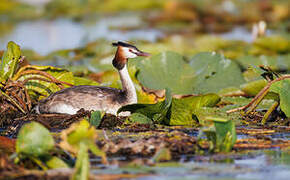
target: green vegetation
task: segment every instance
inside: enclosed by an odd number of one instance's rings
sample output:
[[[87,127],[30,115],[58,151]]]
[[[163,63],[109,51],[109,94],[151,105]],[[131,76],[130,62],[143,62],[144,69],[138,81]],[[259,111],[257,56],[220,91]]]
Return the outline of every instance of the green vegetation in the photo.
[[[99,111],[86,111],[82,109],[76,115],[58,114],[36,114],[33,108],[40,100],[62,89],[79,85],[92,85],[122,88],[118,73],[112,66],[111,61],[115,49],[111,47],[111,36],[106,39],[97,39],[91,42],[83,41],[81,46],[68,49],[60,49],[43,56],[32,50],[20,48],[17,42],[9,41],[5,51],[0,51],[1,62],[0,69],[0,179],[9,179],[33,177],[41,179],[69,178],[74,179],[137,179],[148,175],[170,177],[188,173],[190,178],[197,176],[206,179],[214,173],[217,177],[234,179],[236,175],[258,173],[272,171],[284,178],[283,170],[289,168],[290,85],[290,41],[287,5],[284,1],[260,1],[172,0],[146,0],[142,1],[116,0],[98,1],[88,0],[52,0],[42,6],[29,5],[18,1],[0,0],[0,33],[4,36],[10,33],[19,22],[48,21],[59,18],[66,18],[73,22],[81,22],[83,26],[108,16],[116,17],[124,13],[141,18],[138,25],[119,26],[117,21],[108,26],[108,32],[124,34],[141,30],[153,29],[162,32],[162,36],[157,38],[152,42],[132,38],[133,44],[146,52],[150,52],[152,56],[147,58],[139,57],[128,61],[128,70],[137,91],[138,103],[121,107],[117,112],[131,112],[125,117],[112,115]],[[234,40],[222,37],[219,33],[228,31],[236,27],[243,27],[248,33],[252,25],[261,20],[266,21],[269,32],[261,32],[250,40]],[[265,166],[259,168],[243,164],[249,159]],[[54,62],[61,62],[61,66],[50,65]],[[246,161],[239,164],[239,160]]]

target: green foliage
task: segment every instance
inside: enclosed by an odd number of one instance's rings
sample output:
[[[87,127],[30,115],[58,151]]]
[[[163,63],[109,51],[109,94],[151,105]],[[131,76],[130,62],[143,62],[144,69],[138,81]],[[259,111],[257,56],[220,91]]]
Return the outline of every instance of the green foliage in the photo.
[[[281,70],[279,69],[285,70],[290,69],[290,54],[287,54],[283,55],[283,54],[272,56],[266,55],[265,54],[258,56],[248,55],[238,58],[237,61],[245,69],[251,66],[257,66],[261,65],[268,66],[272,69],[275,70]]]
[[[137,63],[137,68],[139,71],[137,74],[137,78],[142,84],[144,86],[150,89],[163,89],[167,87],[171,89],[174,94],[181,94],[204,93],[217,92],[223,88],[232,87],[238,87],[244,80],[241,71],[236,63],[230,60],[226,59],[220,55],[209,53],[200,53],[193,57],[188,64],[181,55],[171,52],[165,52],[154,56],[149,60],[142,60]]]
[[[160,123],[166,120],[166,116],[169,109],[171,105],[172,101],[171,90],[167,89],[166,90],[166,96],[164,101],[156,103],[157,104],[133,104],[124,106],[119,109],[117,113],[118,113],[126,111],[130,111],[132,113],[137,113],[142,114],[146,116],[156,122],[158,122]]]
[[[290,79],[287,79],[279,81],[271,85],[270,90],[271,91],[276,93],[279,94],[281,110],[285,113],[287,117],[290,117]]]
[[[62,136],[63,140],[60,144],[60,146],[64,149],[74,153],[75,154],[77,154],[77,161],[75,165],[75,171],[72,177],[72,179],[88,179],[89,171],[89,159],[88,150],[90,150],[94,155],[102,157],[103,162],[106,163],[106,157],[105,153],[98,148],[95,143],[95,141],[97,137],[96,129],[94,127],[90,127],[90,125],[88,121],[87,120],[83,120],[78,123],[73,124],[69,129],[62,131]]]
[[[210,117],[209,116],[206,120],[213,121],[214,125],[214,127],[211,126],[202,130],[202,133],[205,133],[209,142],[214,146],[210,147],[216,152],[230,152],[235,143],[237,139],[235,127],[235,125],[233,121],[222,118]]]
[[[179,54],[172,52],[165,52],[152,56],[149,60],[145,59],[137,62],[137,69],[139,69],[139,73],[137,74],[137,78],[142,84],[144,86],[151,89],[161,89],[170,88],[174,94],[191,94],[194,88],[195,74],[194,72],[184,59],[184,57]]]
[[[268,54],[285,53],[290,52],[290,47],[289,38],[280,36],[281,35],[272,35],[274,36],[259,37],[254,43],[254,44],[253,48],[249,51],[253,54]]]
[[[135,113],[131,114],[126,122],[131,123],[146,124],[152,124],[153,122],[152,120],[143,114],[139,113]]]
[[[172,105],[170,111],[167,116],[168,118],[166,124],[171,125],[191,125],[189,126],[197,125],[197,122],[194,116],[199,109],[203,107],[211,107],[215,105],[220,101],[220,97],[218,95],[214,94],[207,94],[205,95],[195,96],[178,99],[173,99],[172,101]]]
[[[14,80],[19,80],[24,81],[29,78],[32,78],[26,84],[26,88],[30,93],[33,98],[38,98],[33,96],[34,94],[35,93],[40,94],[42,97],[50,95],[50,94],[60,90],[59,86],[58,86],[47,78],[42,75],[43,74],[37,73],[32,72],[34,71],[40,71],[48,74],[59,81],[68,82],[66,83],[74,84],[74,78],[73,73],[61,68],[57,68],[52,66],[40,66],[32,65],[34,66],[25,67],[21,68],[15,75],[13,79]],[[43,78],[48,80],[49,82],[37,79],[32,79],[34,78]],[[24,72],[30,72],[32,73],[25,73],[25,75],[20,75]]]
[[[0,81],[6,81],[13,76],[16,70],[17,69],[21,54],[20,47],[12,41],[10,41],[7,45],[7,49],[4,53],[3,57],[2,58],[0,70]]]
[[[106,159],[105,153],[98,149],[99,148],[95,145],[95,141],[97,137],[96,129],[94,127],[90,127],[90,125],[88,121],[87,120],[83,120],[78,123],[73,124],[69,129],[62,131],[62,136],[63,140],[60,144],[61,147],[76,154],[78,154],[81,148],[85,148],[84,147],[80,147],[85,145],[87,149],[91,150],[96,156],[98,156],[102,157],[105,163]]]
[[[75,166],[75,170],[74,174],[73,174],[71,179],[74,180],[87,180],[89,176],[89,170],[90,166],[89,159],[88,150],[88,146],[83,142],[82,141],[79,145],[79,149],[77,157],[76,165]]]
[[[245,84],[242,84],[241,86],[241,90],[246,93],[246,94],[250,96],[254,96],[256,95],[266,86],[267,82],[267,81],[263,79],[259,79],[261,80],[252,81]],[[264,97],[267,99],[273,99],[278,100],[279,98],[277,94],[278,93],[276,93],[272,91],[273,92],[268,92],[266,96]]]
[[[49,169],[65,168],[69,168],[69,167],[64,161],[59,158],[54,156],[55,157],[50,158],[46,163],[46,165],[47,165]]]
[[[82,85],[93,85],[97,86],[100,84],[98,83],[97,82],[86,78],[80,77],[73,76],[75,77],[73,77],[74,79],[74,84],[75,86]]]
[[[216,93],[224,88],[231,87],[239,87],[239,85],[245,82],[240,69],[235,62],[225,58],[221,55],[213,53],[206,52],[204,53],[199,53],[193,57],[190,61],[190,65],[196,74],[197,79],[194,83],[195,87],[194,93],[208,93],[212,92]]]
[[[103,113],[100,111],[95,111],[91,113],[91,116],[89,120],[89,123],[93,126],[97,128],[100,124],[102,120],[102,119],[105,114],[103,111]]]
[[[196,121],[194,117],[194,113],[201,107],[211,107],[215,105],[220,101],[220,97],[215,94],[210,94],[197,96],[193,96],[179,99],[172,98],[169,90],[166,90],[166,97],[164,101],[153,104],[136,104],[128,105],[121,107],[118,111],[118,113],[124,111],[129,111],[132,113],[134,121],[144,121],[148,122],[147,118],[151,119],[156,123],[160,123],[168,125],[197,125]],[[143,115],[141,118],[140,115],[141,114]],[[143,117],[144,116],[148,118]]]
[[[19,154],[24,154],[24,155],[37,157],[46,155],[48,154],[50,150],[52,150],[54,146],[54,142],[53,138],[50,134],[50,133],[45,127],[40,124],[36,122],[31,122],[33,123],[26,124],[22,127],[18,135],[16,143],[16,152]]]

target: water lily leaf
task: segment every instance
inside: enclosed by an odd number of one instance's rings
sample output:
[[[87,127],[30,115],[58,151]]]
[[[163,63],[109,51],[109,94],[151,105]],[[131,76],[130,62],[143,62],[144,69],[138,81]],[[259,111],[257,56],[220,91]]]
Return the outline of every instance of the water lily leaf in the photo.
[[[90,124],[97,128],[100,124],[104,115],[106,114],[104,113],[103,113],[100,111],[95,111],[91,113],[91,116],[89,120]]]
[[[215,128],[216,130],[217,143],[217,147],[223,152],[230,152],[235,143],[237,139],[235,125],[233,122],[234,121],[222,119],[222,122],[220,119],[216,118],[214,120],[213,118]]]
[[[55,156],[54,156],[46,162],[46,166],[47,165],[49,169],[65,168],[69,168],[69,167],[64,161],[59,158]]]
[[[46,155],[49,151],[53,149],[54,145],[54,140],[50,133],[45,127],[40,124],[36,122],[31,122],[33,123],[26,124],[22,127],[18,135],[18,137],[16,143],[16,152],[20,154],[23,154],[36,157]]]
[[[223,118],[215,117],[207,117],[208,122],[209,121],[213,121],[214,125],[214,130],[211,126],[203,130],[206,135],[208,139],[214,146],[215,151],[220,152],[230,152],[235,143],[237,139],[236,131],[234,122],[232,120],[228,120]]]
[[[149,59],[145,59],[138,61],[136,61],[136,65],[139,70],[139,73],[137,73],[137,78],[142,84],[144,86],[150,89],[161,90],[161,89],[170,88],[174,94],[191,94],[194,88],[195,74],[191,67],[186,63],[182,55],[172,52],[164,52],[153,56]]]
[[[12,41],[10,41],[7,45],[7,49],[4,53],[2,57],[2,59],[0,69],[0,80],[7,80],[7,79],[12,77],[17,69],[21,54],[20,46],[19,46]]]
[[[131,123],[147,124],[152,124],[153,122],[151,119],[144,115],[140,113],[133,113],[126,122]]]
[[[200,96],[195,96],[179,99],[173,99],[172,104],[170,111],[170,114],[168,115],[169,119],[168,125],[191,125],[189,126],[197,125],[197,122],[194,117],[195,112],[202,107],[211,107],[215,105],[220,101],[220,97],[218,95],[214,94],[209,94]]]
[[[239,87],[239,85],[245,82],[242,74],[240,69],[237,64],[233,61],[226,59],[222,56],[218,54],[206,52],[204,53],[199,53],[193,57],[190,61],[190,65],[196,73],[197,78],[194,84],[196,88],[194,89],[194,93],[216,93],[220,90],[224,88],[233,87]]]
[[[272,54],[270,55],[281,53],[285,53],[290,51],[290,49],[289,38],[280,36],[278,35],[272,35],[274,36],[270,36],[262,37],[258,38],[254,43],[254,45],[252,49],[250,49],[250,53],[253,54]]]
[[[284,80],[278,81],[271,85],[270,90],[271,91],[276,93],[279,94],[281,110],[285,113],[287,117],[290,117],[290,84],[290,79],[286,79]]]
[[[290,68],[290,54],[286,54],[288,55],[271,56],[263,55],[257,57],[257,56],[248,55],[237,59],[237,61],[243,68],[247,68],[251,66],[257,66],[261,65],[268,66],[272,69],[275,70],[286,70]]]
[[[263,79],[259,79],[261,80],[252,81],[248,83],[244,84],[241,85],[241,90],[247,94],[247,95],[251,96],[255,96],[257,94],[266,86],[267,82],[267,81]],[[267,99],[273,99],[278,100],[279,98],[277,94],[277,93],[272,92],[268,92],[268,94],[264,97]]]
[[[97,133],[95,127],[91,126],[87,120],[83,120],[78,123],[75,123],[71,125],[71,127],[61,132],[62,141],[61,141],[60,145],[62,148],[75,154],[78,154],[80,150],[81,146],[85,144],[87,149],[89,149],[97,156],[103,157],[102,158],[103,162],[106,163],[106,157],[105,153],[98,149],[99,148],[95,145],[95,141],[97,137]]]
[[[50,66],[29,66],[28,68],[24,67],[19,70],[15,76],[14,80],[21,80],[23,81],[29,78],[41,78],[48,79],[38,74],[26,74],[21,76],[22,71],[37,70],[47,73],[55,78],[60,81],[66,82],[70,84],[74,84],[74,78],[73,73],[61,68],[58,68]],[[60,90],[60,87],[59,87],[54,83],[44,81],[35,79],[31,80],[30,80],[26,83],[26,87],[32,96],[35,94],[30,92],[36,92],[41,95],[40,99]],[[65,85],[63,86],[67,87],[69,86]],[[33,98],[37,98],[39,97],[35,97]]]
[[[75,86],[82,85],[92,85],[97,86],[100,84],[97,82],[86,78],[80,77],[73,77],[74,79],[74,84]]]
[[[119,109],[117,113],[128,111],[132,113],[139,113],[144,115],[153,120],[157,122],[161,122],[165,120],[166,119],[166,115],[171,105],[172,101],[171,90],[167,89],[166,88],[166,93],[165,100],[161,102],[159,102],[155,104],[133,104],[124,106]]]

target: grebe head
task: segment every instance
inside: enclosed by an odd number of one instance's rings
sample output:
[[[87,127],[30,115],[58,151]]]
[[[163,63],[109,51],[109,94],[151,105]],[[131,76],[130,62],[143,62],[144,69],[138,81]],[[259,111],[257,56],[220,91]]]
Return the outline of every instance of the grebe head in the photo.
[[[118,47],[116,52],[115,57],[113,60],[113,66],[119,70],[123,68],[127,62],[128,59],[130,58],[134,58],[140,56],[150,56],[150,54],[142,51],[140,50],[136,47],[127,43],[126,43],[119,41],[116,43],[112,43],[113,46],[117,46]]]

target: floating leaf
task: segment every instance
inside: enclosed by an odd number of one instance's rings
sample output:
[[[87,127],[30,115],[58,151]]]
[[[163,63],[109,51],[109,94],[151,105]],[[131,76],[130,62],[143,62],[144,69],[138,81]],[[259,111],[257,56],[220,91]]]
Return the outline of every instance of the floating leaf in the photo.
[[[206,135],[208,139],[214,146],[215,151],[220,152],[230,152],[235,143],[237,139],[236,133],[235,126],[234,122],[232,120],[228,120],[223,118],[213,117],[207,117],[208,122],[209,121],[213,121],[214,123],[214,129],[211,127],[208,128],[203,130]]]
[[[150,89],[160,90],[161,89],[170,88],[174,94],[191,94],[194,88],[195,74],[191,67],[186,63],[183,57],[179,54],[172,52],[164,52],[151,57],[150,60],[146,59],[138,61],[137,68],[139,69],[139,73],[137,74],[137,78],[142,84],[144,86]]]
[[[49,169],[65,168],[69,168],[69,167],[64,161],[59,158],[55,156],[54,156],[46,162],[46,166],[47,165]]]
[[[196,73],[197,78],[194,84],[196,88],[194,89],[194,93],[216,93],[224,88],[233,87],[238,87],[245,82],[240,69],[237,64],[233,61],[226,59],[222,56],[218,54],[206,52],[204,53],[200,53],[194,56],[190,61],[190,65]]]
[[[268,66],[272,69],[275,70],[286,70],[290,68],[290,54],[286,54],[288,55],[271,56],[263,55],[257,56],[247,55],[237,59],[237,61],[243,68],[247,68],[251,66],[257,66],[261,65]]]
[[[165,120],[166,119],[166,115],[171,105],[172,101],[171,91],[168,89],[166,89],[166,96],[164,101],[156,103],[157,104],[132,104],[124,106],[119,109],[117,113],[123,112],[125,111],[129,111],[132,113],[139,113],[144,115],[153,120],[157,122],[161,122]]]
[[[153,122],[151,119],[144,115],[140,113],[134,113],[131,115],[130,116],[128,120],[129,123],[133,123],[146,124],[152,124]]]
[[[74,79],[74,84],[75,86],[82,85],[93,85],[97,86],[100,84],[97,82],[86,78],[80,77],[73,77]]]
[[[20,46],[19,46],[12,41],[10,41],[7,45],[7,49],[2,57],[2,59],[0,69],[0,81],[5,80],[5,82],[8,78],[12,78],[12,77],[17,69],[21,54]]]
[[[92,125],[90,128],[90,124],[87,120],[83,120],[78,123],[74,123],[71,127],[61,132],[62,141],[61,141],[60,145],[62,148],[75,154],[78,154],[80,150],[80,146],[83,146],[84,143],[87,147],[87,149],[89,149],[97,156],[103,157],[102,158],[103,162],[106,163],[106,157],[105,153],[98,149],[99,148],[95,145],[95,141],[97,137],[97,133],[95,128]]]
[[[91,113],[91,116],[89,120],[90,124],[97,128],[100,124],[105,113],[103,113],[100,111],[95,111]]]
[[[150,89],[163,89],[167,87],[171,89],[174,94],[210,93],[213,92],[216,93],[223,88],[234,87],[239,87],[240,84],[245,82],[240,69],[236,63],[219,55],[211,53],[199,53],[191,59],[190,64],[187,63],[181,55],[171,52],[166,52],[154,56],[149,60],[142,60],[137,62],[136,65],[139,70],[137,74],[137,78],[142,84],[144,86]]]
[[[285,53],[290,51],[289,38],[286,37],[288,36],[283,37],[278,35],[272,35],[274,36],[270,36],[262,37],[258,38],[254,43],[254,44],[253,48],[249,50],[251,54],[272,54],[270,55],[281,53]]]
[[[208,95],[196,96],[189,97],[178,99],[173,99],[169,114],[167,115],[168,119],[167,123],[165,124],[172,125],[191,125],[189,126],[197,125],[197,123],[194,117],[195,112],[202,107],[211,107],[215,105],[220,101],[220,97],[218,95],[214,94],[206,94]]]
[[[290,79],[287,79],[279,81],[271,85],[270,90],[271,91],[276,93],[279,94],[281,110],[285,113],[287,117],[290,117]]]
[[[36,157],[46,155],[49,151],[53,149],[54,145],[54,141],[53,138],[50,133],[45,127],[40,124],[36,122],[32,122],[24,125],[21,129],[18,135],[18,137],[16,143],[16,152],[20,154],[20,153],[23,154]]]

